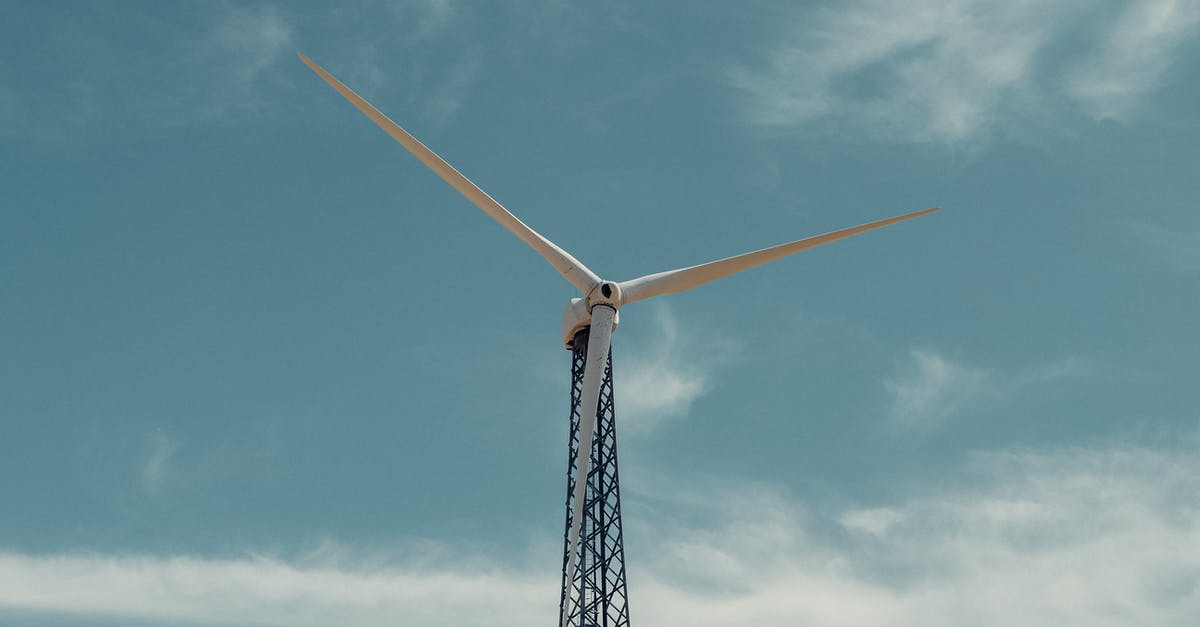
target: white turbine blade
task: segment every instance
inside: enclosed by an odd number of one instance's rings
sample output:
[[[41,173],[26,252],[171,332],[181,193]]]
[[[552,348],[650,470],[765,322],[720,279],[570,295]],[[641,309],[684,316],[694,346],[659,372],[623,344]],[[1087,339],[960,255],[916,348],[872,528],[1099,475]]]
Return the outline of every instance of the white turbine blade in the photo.
[[[303,54],[298,57],[312,70],[440,177],[486,213],[544,257],[553,267],[582,292],[586,294],[600,281],[599,277],[571,255],[523,223],[492,198],[419,141]]]
[[[580,401],[579,442],[576,463],[573,497],[574,508],[568,544],[568,558],[566,574],[567,597],[564,602],[561,625],[566,625],[570,606],[570,591],[573,586],[580,537],[590,458],[592,450],[595,424],[598,407],[600,389],[608,357],[615,311],[606,305],[593,307]]]
[[[619,283],[623,305],[659,295],[682,292],[738,272],[751,268],[806,250],[861,233],[937,211],[939,207],[924,210],[837,231],[691,267],[658,273]]]

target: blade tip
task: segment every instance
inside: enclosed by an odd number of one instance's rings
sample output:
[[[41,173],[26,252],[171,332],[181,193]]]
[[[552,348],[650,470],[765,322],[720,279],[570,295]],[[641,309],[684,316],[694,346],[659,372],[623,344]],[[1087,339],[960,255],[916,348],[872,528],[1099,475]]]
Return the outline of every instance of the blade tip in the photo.
[[[306,65],[311,69],[315,71],[319,68],[311,59],[301,52],[297,52],[297,57]]]

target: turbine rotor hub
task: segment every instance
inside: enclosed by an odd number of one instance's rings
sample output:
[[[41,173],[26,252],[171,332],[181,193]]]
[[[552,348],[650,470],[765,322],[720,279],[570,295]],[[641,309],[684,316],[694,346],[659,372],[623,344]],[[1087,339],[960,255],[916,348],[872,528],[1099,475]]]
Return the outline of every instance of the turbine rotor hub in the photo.
[[[616,282],[608,281],[599,281],[588,293],[586,298],[589,312],[594,307],[598,305],[607,305],[615,310],[619,309],[622,303],[622,293],[620,287]]]
[[[619,309],[622,303],[622,292],[617,282],[607,281],[600,281],[590,289],[585,297],[571,299],[564,313],[562,329],[564,347],[568,350],[572,350],[574,346],[574,339],[577,333],[591,326],[593,308],[598,306],[610,308],[614,310],[613,330],[615,331],[619,321]]]

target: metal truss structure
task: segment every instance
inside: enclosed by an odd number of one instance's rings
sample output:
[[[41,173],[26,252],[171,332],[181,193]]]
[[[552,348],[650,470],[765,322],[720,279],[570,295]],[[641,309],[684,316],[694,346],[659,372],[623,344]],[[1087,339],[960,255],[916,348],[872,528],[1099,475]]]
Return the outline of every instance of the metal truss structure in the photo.
[[[572,351],[573,356],[566,517],[559,616],[566,619],[560,627],[626,627],[630,625],[623,543],[617,457],[611,351],[610,347],[601,386],[595,425],[595,437],[586,479],[587,483],[577,568],[573,568],[574,580],[568,581],[568,561],[574,504],[573,500],[579,444],[580,410],[589,334],[586,329],[575,335]]]

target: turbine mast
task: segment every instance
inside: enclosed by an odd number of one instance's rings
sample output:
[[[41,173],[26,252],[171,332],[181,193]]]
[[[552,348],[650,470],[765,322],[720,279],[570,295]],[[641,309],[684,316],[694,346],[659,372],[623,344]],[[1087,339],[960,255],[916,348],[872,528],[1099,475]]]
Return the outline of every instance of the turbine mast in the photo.
[[[575,508],[582,398],[589,347],[589,330],[578,331],[572,343],[572,380],[567,492],[562,581],[560,600],[560,627],[603,625],[611,627],[629,627],[630,623],[623,544],[615,422],[615,411],[611,353],[609,349],[601,383],[595,417],[594,435],[582,508]],[[576,515],[582,516],[580,542],[571,544],[571,532]],[[567,574],[572,551],[578,554],[577,567]]]

